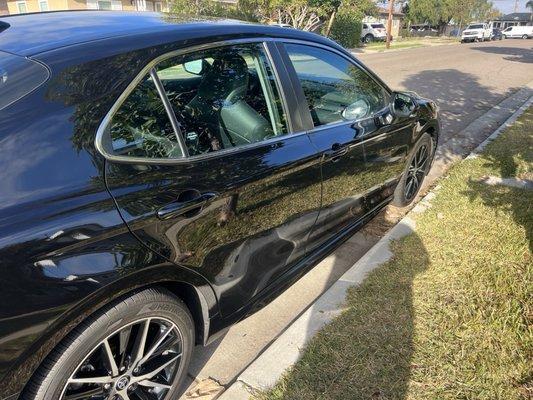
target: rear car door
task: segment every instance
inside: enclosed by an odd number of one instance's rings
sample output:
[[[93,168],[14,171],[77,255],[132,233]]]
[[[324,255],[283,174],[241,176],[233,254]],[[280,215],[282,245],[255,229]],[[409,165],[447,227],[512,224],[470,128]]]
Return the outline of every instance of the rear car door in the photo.
[[[316,149],[303,131],[298,118],[292,118],[287,109],[293,106],[294,98],[289,85],[283,84],[286,72],[274,69],[275,48],[267,52],[267,43],[246,42],[186,51],[170,56],[139,77],[109,117],[100,134],[102,152],[107,155],[106,182],[122,216],[134,234],[148,246],[176,263],[197,271],[207,278],[217,294],[222,314],[228,315],[250,302],[254,297],[281,278],[284,273],[305,255],[305,242],[319,212],[321,187],[320,168]]]
[[[393,119],[389,111],[390,91],[360,65],[339,50],[316,44],[285,42],[284,47],[293,75],[301,87],[302,102],[307,102],[310,116],[308,136],[320,153],[323,179],[322,206],[319,217],[310,237],[309,249],[322,245],[335,237],[341,231],[359,224],[370,214],[388,201],[401,174],[411,138],[409,127],[410,122],[402,122],[399,126],[392,124]]]

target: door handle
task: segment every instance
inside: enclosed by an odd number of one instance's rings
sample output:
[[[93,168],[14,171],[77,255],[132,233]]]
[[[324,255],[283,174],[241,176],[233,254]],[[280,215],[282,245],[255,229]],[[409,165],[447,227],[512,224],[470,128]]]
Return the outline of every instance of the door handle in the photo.
[[[187,218],[189,218],[198,214],[206,203],[212,200],[217,197],[217,193],[207,192],[199,195],[191,199],[184,201],[179,201],[172,202],[160,208],[157,212],[157,214],[160,219],[166,219],[178,216],[183,215]]]
[[[326,161],[330,160],[333,162],[335,162],[344,155],[348,153],[349,148],[347,144],[343,145],[336,143],[332,145],[331,149],[326,151],[323,153],[323,157],[324,161]]]

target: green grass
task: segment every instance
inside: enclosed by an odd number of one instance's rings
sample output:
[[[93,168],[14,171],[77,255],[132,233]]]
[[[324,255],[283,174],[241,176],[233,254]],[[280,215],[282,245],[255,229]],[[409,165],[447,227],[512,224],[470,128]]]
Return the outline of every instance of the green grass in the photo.
[[[433,38],[399,38],[392,41],[391,44],[390,49],[399,49],[414,48],[432,46],[441,44],[454,43],[458,42],[458,40],[454,38],[446,38],[437,37]],[[373,50],[382,51],[386,51],[386,42],[374,42],[365,46],[366,49]]]
[[[441,182],[441,187],[428,210],[416,217],[417,232],[393,243],[394,258],[370,274],[363,284],[350,290],[347,300],[348,309],[311,340],[299,361],[272,390],[256,396],[264,400],[287,399],[481,399],[531,399],[533,395],[533,278],[532,273],[533,191],[497,186],[489,186],[479,181],[484,176],[531,177],[533,170],[533,109],[530,108],[516,123],[486,149],[480,157],[457,164]]]

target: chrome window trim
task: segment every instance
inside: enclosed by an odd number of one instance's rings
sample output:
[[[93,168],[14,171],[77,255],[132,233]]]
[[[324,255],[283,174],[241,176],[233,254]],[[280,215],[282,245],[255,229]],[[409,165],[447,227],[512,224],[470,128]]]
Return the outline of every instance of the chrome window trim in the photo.
[[[266,42],[294,43],[317,47],[336,53],[356,65],[388,93],[392,93],[388,87],[374,78],[356,59],[331,46],[309,40],[295,39],[279,37],[258,37],[254,38],[244,38],[213,42],[179,49],[161,55],[152,60],[142,69],[121,94],[104,117],[97,130],[94,142],[96,150],[106,159],[117,163],[140,164],[158,164],[173,165],[187,163],[209,159],[248,150],[252,148],[273,144],[291,137],[305,135],[309,132],[314,132],[318,130],[356,123],[363,120],[341,121],[328,125],[323,125],[308,131],[292,131],[286,100],[286,92],[281,84],[278,71]],[[258,142],[194,156],[187,156],[185,152],[183,158],[156,158],[121,156],[107,153],[103,145],[103,137],[107,126],[113,116],[129,95],[146,75],[159,63],[172,57],[213,48],[246,43],[257,43],[262,45],[272,68],[284,110],[287,116],[288,133]],[[168,116],[172,123],[172,118]]]
[[[187,156],[184,152],[184,157],[178,158],[155,158],[123,156],[108,153],[103,144],[103,138],[106,129],[113,116],[131,93],[145,76],[159,63],[170,58],[182,55],[213,48],[239,44],[254,43],[261,44],[264,50],[273,72],[277,87],[283,106],[283,111],[288,114],[285,98],[286,94],[281,84],[277,70],[277,66],[273,62],[272,57],[265,42],[270,41],[276,41],[276,38],[260,37],[252,38],[230,40],[214,42],[185,48],[166,53],[157,57],[149,62],[138,74],[126,88],[106,114],[98,128],[95,139],[95,148],[108,160],[120,163],[151,164],[178,164],[185,163],[217,157],[252,148],[270,144],[283,140],[290,136],[305,134],[305,131],[297,132],[292,132],[290,121],[287,121],[288,132],[286,134],[258,142],[199,155],[191,156]],[[166,112],[171,122],[173,118]]]

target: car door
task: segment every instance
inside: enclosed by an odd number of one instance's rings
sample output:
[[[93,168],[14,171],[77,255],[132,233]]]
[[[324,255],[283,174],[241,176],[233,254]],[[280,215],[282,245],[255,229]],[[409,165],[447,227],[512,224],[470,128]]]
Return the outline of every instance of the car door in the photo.
[[[277,50],[266,51],[268,43],[245,42],[181,52],[162,61],[138,80],[110,116],[101,134],[101,146],[107,157],[106,182],[121,214],[132,232],[146,245],[178,264],[198,272],[208,279],[217,295],[222,314],[226,316],[252,301],[254,297],[279,280],[305,253],[305,242],[319,212],[321,186],[320,167],[316,149],[302,130],[301,122],[287,110],[297,110],[290,85],[284,84],[286,73],[282,68],[275,73],[273,62]],[[200,78],[197,87],[179,81],[193,80]],[[185,92],[176,91],[177,87],[187,87]]]
[[[362,222],[366,216],[388,201],[400,176],[409,146],[410,132],[405,122],[398,126],[392,124],[393,119],[389,111],[390,92],[361,66],[342,52],[322,45],[284,42],[284,49],[295,80],[300,83],[302,100],[308,104],[309,136],[321,156],[323,183],[322,206],[318,220],[310,236],[309,249],[315,248],[331,240],[341,231]]]

